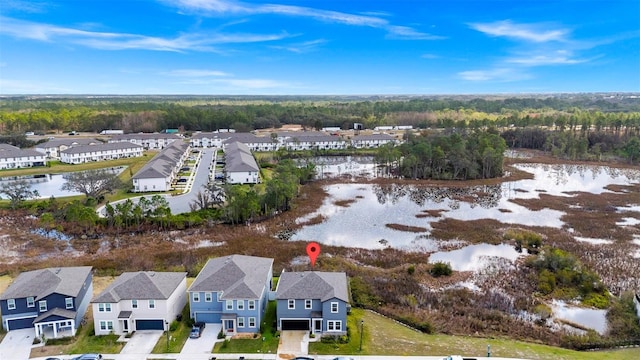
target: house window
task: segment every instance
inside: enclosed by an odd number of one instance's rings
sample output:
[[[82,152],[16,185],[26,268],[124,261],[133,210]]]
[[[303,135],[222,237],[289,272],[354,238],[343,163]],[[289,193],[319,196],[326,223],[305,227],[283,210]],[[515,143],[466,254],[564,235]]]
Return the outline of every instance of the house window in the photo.
[[[138,307],[138,300],[136,299],[132,299],[131,302],[132,309],[137,309]]]
[[[7,302],[7,306],[8,310],[12,310],[16,308],[15,299],[8,299]]]
[[[255,310],[255,300],[248,300],[248,309],[251,310]]]
[[[237,300],[237,310],[244,310],[244,300]]]
[[[200,294],[196,292],[194,292],[192,296],[193,300],[193,302],[199,302],[200,300]]]
[[[256,326],[256,318],[254,317],[249,317],[248,320],[248,326],[251,328],[255,328]]]
[[[39,301],[39,311],[42,312],[46,312],[47,310],[47,301],[45,300],[41,301]]]
[[[101,312],[111,312],[111,304],[109,303],[99,303],[98,306],[98,311]]]
[[[337,302],[331,302],[331,313],[338,313],[339,305],[339,303]]]
[[[288,302],[288,309],[295,309],[295,300],[293,299],[289,299]]]
[[[73,309],[74,305],[73,298],[72,298],[68,297],[70,298],[65,298],[65,308],[68,309]]]
[[[155,309],[155,300],[151,299],[150,301],[149,299],[149,309]]]
[[[233,310],[233,300],[226,300],[226,310]]]
[[[212,302],[212,293],[208,292],[206,293],[205,294],[205,302]]]
[[[341,328],[342,322],[342,321],[329,320],[328,322],[327,320],[327,327],[328,331],[342,331],[342,326]]]
[[[109,331],[113,330],[113,322],[111,321],[100,321],[100,330],[105,331]]]
[[[28,297],[27,300],[27,307],[31,308],[34,307],[35,307],[35,302],[34,297]]]
[[[311,309],[312,307],[312,300],[310,299],[306,299],[305,302],[305,309]]]
[[[238,328],[244,328],[245,326],[245,318],[243,317],[238,317],[237,320],[238,324]]]

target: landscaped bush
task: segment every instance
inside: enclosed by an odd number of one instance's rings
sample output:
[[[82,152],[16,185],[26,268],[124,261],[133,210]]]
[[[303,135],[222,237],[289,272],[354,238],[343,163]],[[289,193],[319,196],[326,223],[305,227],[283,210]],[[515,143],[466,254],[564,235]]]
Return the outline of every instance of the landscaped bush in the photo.
[[[436,262],[430,271],[431,275],[435,277],[445,276],[449,276],[451,275],[453,271],[450,264],[449,263],[441,262]]]
[[[179,325],[179,322],[176,320],[174,320],[170,325],[169,330],[172,332],[176,331]]]

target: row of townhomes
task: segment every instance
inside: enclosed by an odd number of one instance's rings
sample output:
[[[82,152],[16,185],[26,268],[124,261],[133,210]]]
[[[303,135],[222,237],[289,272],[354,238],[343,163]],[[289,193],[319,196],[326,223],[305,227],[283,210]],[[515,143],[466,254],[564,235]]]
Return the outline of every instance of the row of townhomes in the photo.
[[[221,325],[223,334],[230,336],[240,333],[259,333],[270,299],[276,301],[277,330],[304,330],[319,335],[342,335],[346,333],[347,315],[350,309],[346,274],[342,272],[283,272],[274,291],[272,282],[273,259],[241,255],[210,258],[187,290],[186,272],[125,272],[118,277],[102,292],[93,296],[92,271],[90,266],[50,268],[21,273],[0,297],[0,309],[2,313],[2,326],[6,331],[33,327],[37,337],[55,338],[75,335],[90,304],[92,308],[95,335],[125,334],[140,330],[167,330],[170,323],[178,318],[188,301],[190,306],[190,317],[196,321]]]
[[[0,169],[11,169],[38,166],[44,166],[46,160],[43,154],[36,151],[27,149],[23,149],[7,144],[0,144]]]
[[[36,145],[35,150],[40,153],[44,154],[47,158],[56,159],[60,159],[61,153],[63,151],[73,147],[93,145],[101,144],[104,143],[95,139],[77,138],[72,138],[64,139],[52,139],[45,142]]]
[[[251,151],[274,151],[284,148],[288,150],[314,150],[345,149],[349,147],[362,148],[376,148],[390,143],[394,144],[398,142],[393,136],[386,134],[358,135],[348,139],[335,135],[329,135],[324,132],[279,132],[273,133],[269,136],[259,136],[249,133],[233,133],[204,132],[194,134],[191,138],[190,142],[193,147],[198,147],[207,148],[211,147],[224,148],[226,143],[240,142],[248,146]]]
[[[181,168],[189,156],[190,150],[190,145],[182,141],[173,141],[165,147],[146,164],[132,177],[134,188],[133,192],[144,192],[167,191],[171,190],[171,185],[178,175]]]
[[[84,145],[71,147],[64,150],[60,151],[60,161],[64,163],[75,164],[79,164],[89,162],[111,160],[134,157],[139,157],[143,155],[143,146],[123,141],[118,143],[100,143],[92,145]]]
[[[173,142],[177,141],[181,142],[182,138],[176,134],[164,133],[134,133],[128,134],[115,135],[109,139],[108,143],[125,142],[130,142],[141,146],[145,149],[163,149]]]
[[[228,184],[256,184],[260,182],[259,167],[248,146],[240,142],[234,142],[225,146],[225,179]]]

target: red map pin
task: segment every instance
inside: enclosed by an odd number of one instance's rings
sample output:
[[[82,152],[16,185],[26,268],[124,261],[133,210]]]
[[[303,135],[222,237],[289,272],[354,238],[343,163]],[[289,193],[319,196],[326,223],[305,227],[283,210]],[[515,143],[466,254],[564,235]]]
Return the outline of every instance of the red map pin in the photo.
[[[307,245],[306,250],[307,253],[311,261],[312,267],[314,267],[317,258],[320,253],[320,246],[317,242],[312,242]]]

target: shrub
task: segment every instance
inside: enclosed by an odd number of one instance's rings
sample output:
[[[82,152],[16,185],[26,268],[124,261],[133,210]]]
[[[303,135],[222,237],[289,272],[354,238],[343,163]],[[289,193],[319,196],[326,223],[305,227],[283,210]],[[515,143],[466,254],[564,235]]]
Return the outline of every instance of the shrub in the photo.
[[[220,339],[224,339],[225,337],[225,336],[222,330],[218,333],[217,338]]]
[[[175,332],[177,329],[179,325],[179,322],[176,320],[174,320],[170,325],[169,329],[171,332]]]
[[[435,277],[445,276],[449,276],[451,275],[453,271],[450,264],[449,263],[441,262],[436,262],[430,271],[431,275]]]
[[[414,265],[410,265],[407,270],[407,272],[409,275],[413,275],[415,272],[415,267]]]

